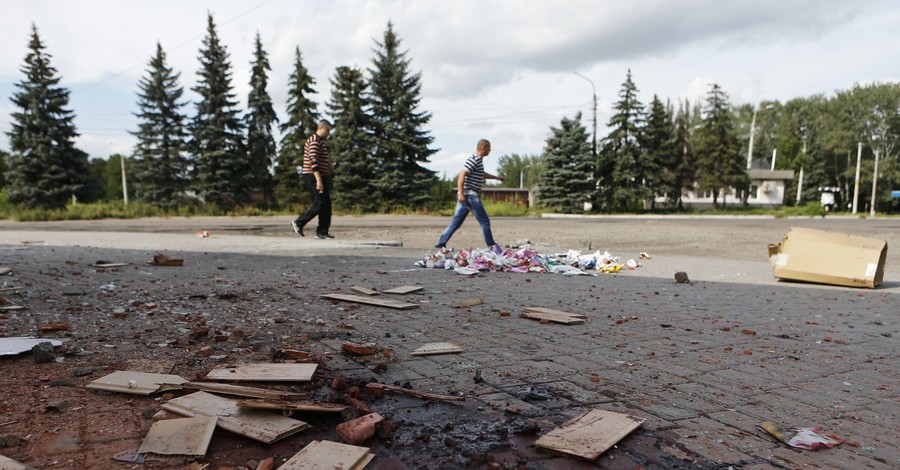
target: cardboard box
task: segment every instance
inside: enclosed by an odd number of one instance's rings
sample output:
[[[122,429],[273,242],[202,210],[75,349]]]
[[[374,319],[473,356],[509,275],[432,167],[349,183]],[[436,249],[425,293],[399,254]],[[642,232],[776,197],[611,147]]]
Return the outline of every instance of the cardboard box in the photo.
[[[769,245],[769,257],[774,269],[774,277],[781,279],[845,286],[873,288],[882,282],[887,252],[887,241],[805,228],[793,228],[784,238],[781,243]]]

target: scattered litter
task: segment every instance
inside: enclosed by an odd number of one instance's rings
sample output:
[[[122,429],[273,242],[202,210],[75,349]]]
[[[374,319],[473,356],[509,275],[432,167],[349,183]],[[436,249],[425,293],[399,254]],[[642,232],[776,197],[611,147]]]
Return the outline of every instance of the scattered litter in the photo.
[[[363,294],[371,296],[379,294],[376,290],[364,287],[358,286],[351,286],[350,289]]]
[[[465,308],[483,304],[484,302],[483,298],[473,298],[471,299],[467,299],[458,301],[453,303],[453,308]]]
[[[684,284],[688,284],[691,282],[690,281],[686,272],[676,272],[674,276],[676,283]]]
[[[424,286],[401,286],[394,288],[388,289],[383,291],[383,293],[394,294],[407,294],[419,291],[424,290]]]
[[[199,416],[194,417],[163,420],[153,423],[137,452],[144,454],[151,454],[189,456],[201,456],[205,455],[217,423],[217,416]]]
[[[652,259],[652,258],[648,253],[644,252],[640,252],[639,254],[639,258],[642,259]]]
[[[279,470],[339,469],[350,470],[361,470],[374,458],[374,454],[369,453],[369,448],[356,446],[329,441],[313,441],[280,466]]]
[[[172,258],[164,254],[160,253],[155,253],[151,259],[147,261],[147,264],[158,266],[183,266],[183,259],[178,259]]]
[[[314,363],[259,363],[255,364],[224,365],[216,367],[207,374],[206,379],[211,380],[236,381],[262,381],[285,382],[310,381],[318,366]]]
[[[365,385],[367,391],[376,393],[383,393],[385,390],[432,400],[451,401],[465,401],[465,396],[451,396],[441,395],[418,391],[397,386],[372,382]]]
[[[217,426],[228,431],[248,437],[255,440],[269,444],[308,428],[308,424],[302,421],[269,412],[265,410],[243,409],[237,406],[237,401],[204,392],[200,391],[172,399],[161,405],[162,409],[186,416],[218,416]]]
[[[581,314],[575,314],[567,312],[537,307],[527,307],[521,317],[542,320],[546,320],[552,322],[566,324],[580,324],[585,322],[587,317]]]
[[[546,449],[580,457],[589,460],[595,460],[607,450],[642,424],[646,419],[618,413],[596,409],[592,409],[570,420],[561,426],[540,437],[534,444]]]
[[[793,428],[785,432],[781,430],[771,422],[765,421],[758,426],[779,441],[793,447],[808,450],[818,450],[823,447],[830,448],[843,443],[846,439],[830,434],[825,434],[820,432],[820,427]]]
[[[421,346],[409,354],[414,355],[432,355],[454,353],[463,352],[464,350],[455,344],[450,342],[437,342],[435,343],[429,343]]]
[[[175,389],[179,389],[188,380],[176,375],[149,373],[129,371],[117,371],[97,379],[86,385],[86,388],[141,395],[149,395],[156,392]]]
[[[608,252],[601,253],[598,249],[594,254],[582,255],[579,251],[571,250],[567,252],[550,255],[543,255],[536,251],[528,248],[516,250],[512,248],[508,248],[498,254],[495,250],[469,248],[456,252],[451,249],[442,249],[433,254],[429,254],[414,264],[419,267],[448,269],[463,275],[471,275],[480,272],[513,272],[522,273],[533,272],[572,275],[594,275],[590,271],[602,273],[616,273],[626,268],[626,264],[621,263],[619,258],[612,255]],[[631,269],[641,267],[640,263],[633,262]]]
[[[353,295],[341,294],[325,294],[320,296],[321,298],[358,303],[369,305],[405,310],[420,307],[416,304],[371,298]]]
[[[206,238],[211,236],[210,232],[205,230],[195,233],[198,238]]]

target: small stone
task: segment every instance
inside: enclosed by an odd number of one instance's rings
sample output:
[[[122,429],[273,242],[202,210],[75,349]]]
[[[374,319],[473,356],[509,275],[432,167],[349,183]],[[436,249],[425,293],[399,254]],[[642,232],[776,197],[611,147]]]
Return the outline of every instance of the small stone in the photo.
[[[690,284],[690,281],[686,272],[676,272],[674,276],[676,283]]]
[[[210,346],[207,345],[200,348],[201,349],[196,352],[197,356],[203,357],[207,357],[211,356],[214,352],[214,348]]]
[[[750,349],[745,349],[743,352],[743,354],[748,355],[752,355],[753,353],[754,352]]]
[[[48,342],[44,342],[36,345],[32,347],[31,351],[32,351],[35,363],[46,363],[54,361],[56,357],[52,343]]]
[[[756,335],[756,333],[754,330],[748,329],[743,329],[741,332],[746,335]]]

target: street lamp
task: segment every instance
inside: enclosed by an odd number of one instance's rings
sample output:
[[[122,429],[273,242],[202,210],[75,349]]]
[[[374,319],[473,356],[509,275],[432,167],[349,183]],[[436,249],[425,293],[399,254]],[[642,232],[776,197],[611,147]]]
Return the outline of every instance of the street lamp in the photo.
[[[573,72],[578,76],[586,80],[591,84],[593,96],[592,97],[593,130],[592,143],[592,155],[595,159],[597,155],[596,146],[597,122],[597,98],[594,83],[590,79],[583,75],[577,72]]]

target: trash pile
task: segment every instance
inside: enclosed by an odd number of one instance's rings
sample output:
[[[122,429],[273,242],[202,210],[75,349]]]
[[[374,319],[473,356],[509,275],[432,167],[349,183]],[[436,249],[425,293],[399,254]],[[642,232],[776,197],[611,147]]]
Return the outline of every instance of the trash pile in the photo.
[[[596,275],[593,271],[601,273],[616,273],[624,269],[632,270],[642,266],[639,262],[629,258],[625,263],[620,262],[620,257],[614,256],[607,251],[583,255],[579,251],[573,250],[563,253],[544,255],[533,249],[514,250],[509,247],[502,251],[496,247],[492,249],[467,248],[456,252],[452,249],[442,249],[435,253],[426,255],[424,259],[417,261],[416,266],[430,268],[441,268],[454,271],[460,274],[469,275],[481,272],[552,273],[570,275]],[[651,259],[647,253],[641,253],[640,259]]]

